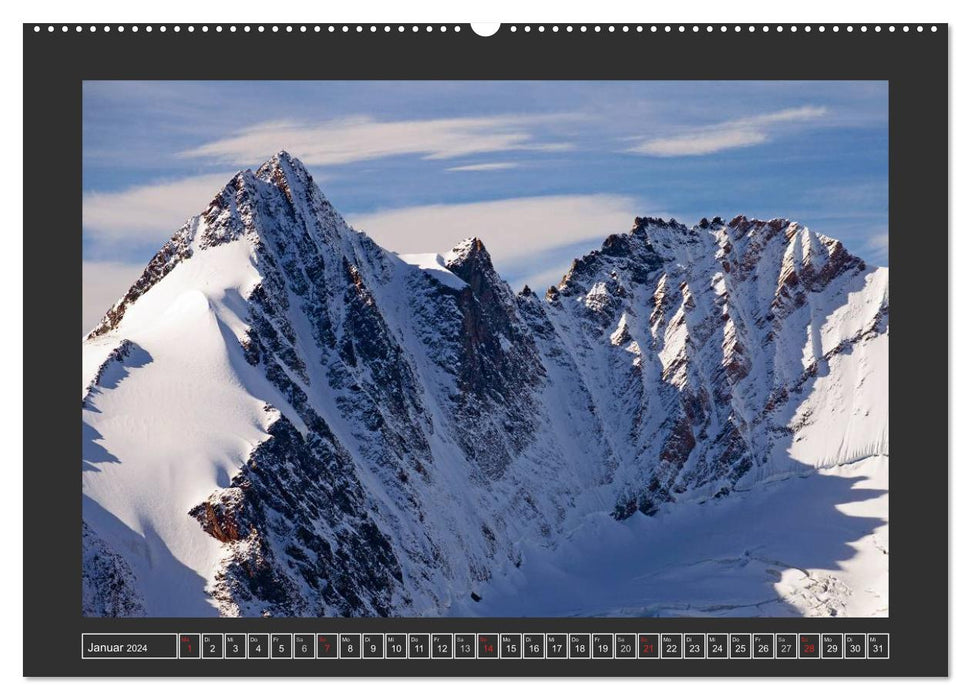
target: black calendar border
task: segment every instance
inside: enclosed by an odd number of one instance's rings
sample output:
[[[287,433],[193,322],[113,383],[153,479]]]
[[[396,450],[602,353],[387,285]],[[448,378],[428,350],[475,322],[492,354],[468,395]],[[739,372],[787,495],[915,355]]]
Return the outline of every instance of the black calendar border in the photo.
[[[948,25],[898,25],[862,26],[804,25],[726,27],[701,25],[614,25],[577,25],[513,30],[507,25],[491,38],[478,37],[467,25],[385,31],[383,25],[300,31],[300,25],[247,25],[221,25],[179,25],[113,29],[24,24],[24,208],[29,213],[24,234],[24,375],[30,379],[24,397],[24,674],[30,676],[314,675],[419,676],[814,676],[947,675],[949,641],[948,222]],[[80,617],[80,536],[78,382],[80,367],[77,331],[81,307],[81,81],[113,79],[321,79],[774,80],[858,79],[890,81],[890,252],[894,331],[890,343],[892,460],[890,502],[894,551],[890,559],[891,616],[884,619],[330,619],[87,619]],[[772,660],[644,661],[598,660],[345,660],[327,666],[318,661],[81,661],[77,650],[81,632],[180,632],[207,632],[846,632],[891,633],[894,654],[891,661]],[[281,63],[248,57],[282,55],[289,57]]]

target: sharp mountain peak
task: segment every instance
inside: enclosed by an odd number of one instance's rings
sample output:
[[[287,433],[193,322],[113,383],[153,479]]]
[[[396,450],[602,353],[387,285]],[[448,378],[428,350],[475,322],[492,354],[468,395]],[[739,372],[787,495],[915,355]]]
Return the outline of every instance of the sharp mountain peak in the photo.
[[[300,161],[282,150],[256,169],[238,172],[202,214],[193,217],[159,250],[136,283],[82,345],[85,613],[91,615],[339,616],[478,614],[500,596],[490,581],[508,582],[541,551],[554,552],[578,531],[618,533],[609,520],[658,515],[689,504],[701,515],[705,501],[737,497],[741,514],[749,491],[821,468],[887,461],[888,271],[864,267],[837,243],[788,220],[714,219],[691,226],[646,216],[576,261],[548,304],[524,290],[517,296],[497,275],[483,240],[469,237],[446,254],[409,266],[343,222]],[[798,577],[802,589],[784,595],[753,565],[749,591],[705,598],[713,605],[780,598],[760,611],[777,615],[818,606],[814,576]],[[646,605],[640,587],[636,597],[595,613],[684,614],[679,596]],[[712,573],[736,580],[738,551],[757,551],[781,560],[760,531],[743,541],[732,540],[725,568]],[[841,533],[832,561],[792,562],[839,573],[847,541]],[[873,531],[865,518],[856,518],[859,542]],[[690,586],[699,556],[683,566]],[[825,504],[806,490],[810,513]]]

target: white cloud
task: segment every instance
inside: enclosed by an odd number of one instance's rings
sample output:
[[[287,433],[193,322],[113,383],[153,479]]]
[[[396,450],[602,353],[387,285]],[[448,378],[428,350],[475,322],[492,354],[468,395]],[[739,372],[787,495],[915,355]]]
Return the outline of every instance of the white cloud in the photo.
[[[525,282],[540,291],[564,275],[577,250],[570,251],[586,242],[595,248],[608,234],[628,231],[636,214],[668,215],[655,208],[647,208],[632,197],[608,194],[559,195],[413,207],[350,215],[346,218],[355,227],[365,231],[383,247],[400,253],[445,252],[464,239],[475,236],[483,240],[500,274],[506,271],[516,273],[507,276],[517,287]],[[122,296],[143,271],[143,264],[84,261],[83,266],[83,333],[94,327],[109,307]]]
[[[543,116],[504,116],[380,122],[365,116],[334,120],[314,124],[280,121],[263,123],[246,128],[227,138],[211,142],[182,153],[184,157],[206,157],[229,163],[246,164],[261,162],[281,149],[286,149],[310,166],[338,165],[404,154],[419,155],[426,159],[446,159],[485,153],[519,150],[536,150],[549,151],[569,149],[571,145],[562,143],[546,143],[536,140],[530,127],[575,118],[568,115]]]
[[[83,226],[87,235],[99,243],[114,245],[160,244],[173,234],[191,215],[201,212],[232,177],[231,172],[226,174],[198,176],[134,187],[118,192],[90,192],[83,196]]]
[[[143,271],[145,265],[114,262],[105,262],[83,261],[82,266],[82,334],[87,333],[100,321],[106,311],[127,292]]]
[[[872,235],[867,238],[866,247],[869,252],[874,255],[879,256],[885,259],[888,255],[889,251],[889,235],[887,231],[883,231]]]
[[[464,172],[487,171],[504,170],[518,167],[518,164],[513,162],[493,162],[491,163],[483,163],[466,165],[447,168],[446,172]]]
[[[544,256],[545,267],[564,273],[573,257],[565,252],[562,260],[548,259],[550,249],[629,230],[635,216],[645,212],[632,197],[606,194],[562,195],[519,198],[458,204],[423,206],[361,214],[351,214],[347,218],[352,225],[365,231],[383,247],[400,253],[445,252],[464,239],[474,236],[482,240],[501,274],[505,265],[520,267],[524,256]]]
[[[634,148],[632,152],[661,157],[692,156],[709,154],[731,149],[757,145],[766,141],[768,137],[766,133],[748,129],[724,129],[719,131],[700,132],[669,138],[653,140]]]
[[[539,296],[543,296],[550,286],[556,286],[568,271],[573,258],[565,254],[556,264],[507,280],[512,288],[518,292],[523,286],[527,286]],[[600,247],[599,242],[590,249]]]
[[[823,107],[804,106],[720,123],[690,130],[672,136],[646,140],[630,149],[629,152],[658,157],[669,157],[706,155],[727,150],[757,145],[768,141],[771,137],[774,129],[787,124],[814,120],[824,116],[828,111]]]

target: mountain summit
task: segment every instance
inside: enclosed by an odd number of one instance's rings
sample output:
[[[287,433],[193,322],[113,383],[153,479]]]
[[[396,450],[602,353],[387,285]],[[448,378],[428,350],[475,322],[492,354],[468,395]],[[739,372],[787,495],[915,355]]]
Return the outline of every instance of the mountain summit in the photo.
[[[674,221],[638,217],[628,233],[608,235],[601,248],[578,259],[545,297],[511,291],[495,270],[483,240],[470,238],[443,255],[394,255],[345,223],[298,160],[282,151],[255,170],[238,172],[202,213],[189,219],[151,260],[141,276],[82,342],[84,615],[366,616],[503,614],[500,591],[524,585],[523,572],[563,555],[583,532],[609,533],[618,543],[634,529],[737,511],[750,498],[794,497],[811,512],[832,510],[833,489],[774,487],[793,476],[849,476],[853,469],[885,470],[887,455],[888,271],[851,256],[841,244],[790,220],[711,219],[690,228]],[[837,574],[838,584],[814,575],[788,574],[833,562],[777,563],[786,591],[756,569],[744,583],[773,599],[763,614],[809,614],[809,597],[824,598],[826,614],[871,614],[883,605],[881,584]],[[675,614],[681,604],[638,595],[603,607],[597,600],[571,614]],[[850,533],[885,548],[885,528],[870,518],[822,531],[842,539],[832,557],[844,556]],[[673,567],[670,550],[653,549],[653,529],[630,559]],[[721,609],[751,614],[734,589]],[[749,553],[763,545],[722,544]]]

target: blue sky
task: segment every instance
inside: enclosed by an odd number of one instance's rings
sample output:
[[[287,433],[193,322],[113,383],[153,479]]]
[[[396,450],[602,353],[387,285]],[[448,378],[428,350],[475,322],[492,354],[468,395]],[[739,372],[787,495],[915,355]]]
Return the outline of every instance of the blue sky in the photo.
[[[559,279],[573,257],[597,246],[606,235],[628,229],[635,215],[673,216],[691,225],[704,216],[787,217],[842,240],[851,251],[878,265],[887,264],[888,94],[886,82],[639,82],[111,82],[85,82],[83,91],[84,285],[85,327],[89,326],[124,292],[150,257],[185,219],[201,210],[236,170],[254,167],[283,147],[305,162],[330,200],[354,227],[364,229],[385,247],[400,252],[442,252],[469,235],[481,236],[502,275],[516,287],[527,281],[538,288]]]

